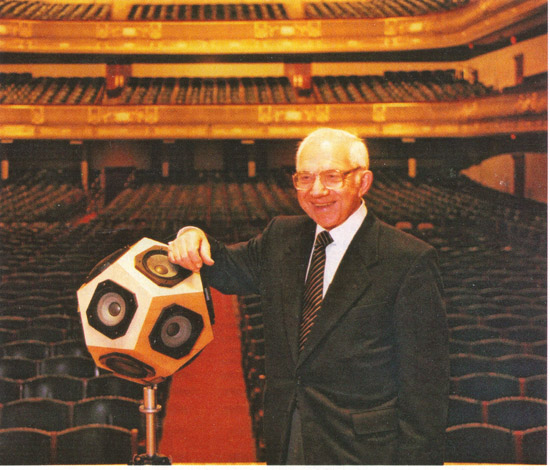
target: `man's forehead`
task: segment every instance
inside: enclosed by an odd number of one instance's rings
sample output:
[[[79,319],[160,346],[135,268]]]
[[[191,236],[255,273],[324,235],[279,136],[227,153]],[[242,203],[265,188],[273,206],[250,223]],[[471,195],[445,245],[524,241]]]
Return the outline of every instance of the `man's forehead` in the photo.
[[[297,165],[298,167],[306,165],[308,166],[313,165],[324,167],[339,166],[349,164],[348,149],[342,142],[326,139],[309,142],[303,149],[297,160]]]

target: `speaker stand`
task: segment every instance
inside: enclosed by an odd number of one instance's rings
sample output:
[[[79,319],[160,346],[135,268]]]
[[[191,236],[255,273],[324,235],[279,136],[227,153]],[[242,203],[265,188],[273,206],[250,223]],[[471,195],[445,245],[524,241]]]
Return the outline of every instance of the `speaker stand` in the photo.
[[[170,458],[156,453],[156,422],[157,414],[161,409],[161,405],[157,404],[156,395],[157,389],[157,385],[144,386],[144,403],[140,407],[140,411],[145,414],[146,422],[146,454],[135,455],[133,459],[133,465],[171,465],[171,461]]]

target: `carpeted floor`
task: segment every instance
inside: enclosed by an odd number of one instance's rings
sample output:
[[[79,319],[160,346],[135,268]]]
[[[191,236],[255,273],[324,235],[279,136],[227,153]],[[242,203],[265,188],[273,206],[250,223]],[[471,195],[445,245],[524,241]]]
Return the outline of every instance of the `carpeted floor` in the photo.
[[[216,318],[214,329],[214,339],[191,364],[174,375],[164,421],[162,439],[157,450],[160,454],[170,456],[173,464],[184,463],[211,463],[216,464],[255,463],[255,448],[241,364],[241,351],[238,322],[238,311],[236,297],[225,296],[213,290],[212,293]]]

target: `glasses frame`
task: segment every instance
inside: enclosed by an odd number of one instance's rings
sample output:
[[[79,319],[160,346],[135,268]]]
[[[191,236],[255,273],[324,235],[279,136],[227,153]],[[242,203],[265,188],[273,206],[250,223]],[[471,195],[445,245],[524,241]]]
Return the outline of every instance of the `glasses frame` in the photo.
[[[307,172],[297,172],[292,175],[292,178],[295,189],[299,191],[307,191],[311,189],[319,176],[320,181],[323,186],[328,189],[333,190],[341,189],[344,186],[347,176],[356,171],[363,168],[361,167],[356,167],[352,169],[345,171],[335,169],[322,171],[317,173]],[[341,182],[338,186],[334,187],[330,185],[325,184],[323,174],[327,174],[329,172],[336,172],[340,173],[342,178]],[[299,187],[297,181],[299,174],[307,174],[316,177],[308,187]]]

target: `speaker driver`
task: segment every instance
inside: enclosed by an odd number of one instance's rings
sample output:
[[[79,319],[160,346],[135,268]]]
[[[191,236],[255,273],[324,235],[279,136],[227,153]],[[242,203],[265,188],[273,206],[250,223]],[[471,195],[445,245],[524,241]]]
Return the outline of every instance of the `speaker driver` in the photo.
[[[137,309],[137,303],[135,295],[132,292],[110,280],[106,280],[98,284],[86,312],[89,325],[104,335],[112,339],[124,336],[128,329]]]
[[[182,316],[174,316],[163,324],[161,330],[161,340],[167,347],[174,348],[180,347],[182,345],[191,337],[193,327],[189,319]]]
[[[148,271],[157,276],[169,279],[178,276],[179,274],[177,266],[169,262],[168,258],[166,253],[151,252],[151,253],[145,256],[144,261],[145,266]]]
[[[145,379],[153,376],[156,374],[155,369],[133,357],[122,353],[112,353],[100,357],[99,359],[101,364],[119,375],[136,379]]]
[[[167,249],[161,246],[156,246],[136,256],[135,261],[135,265],[136,269],[158,285],[162,287],[173,287],[191,276],[192,272],[180,266],[171,263],[168,258],[168,253]]]
[[[108,292],[99,299],[97,310],[99,320],[106,326],[114,326],[119,324],[124,318],[126,314],[126,301],[121,295],[115,292]]]
[[[162,310],[149,336],[149,341],[152,349],[175,359],[179,359],[190,353],[197,341],[204,327],[204,321],[202,316],[177,304],[172,304]]]

